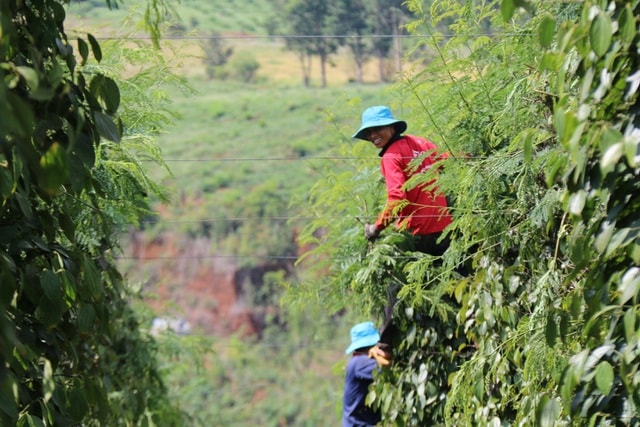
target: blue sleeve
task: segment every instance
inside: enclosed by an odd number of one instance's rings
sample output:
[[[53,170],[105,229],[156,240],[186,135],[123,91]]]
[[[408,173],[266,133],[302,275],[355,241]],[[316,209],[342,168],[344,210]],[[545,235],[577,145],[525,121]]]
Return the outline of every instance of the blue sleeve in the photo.
[[[357,357],[358,361],[355,365],[354,375],[356,378],[368,380],[373,380],[373,372],[377,365],[377,362],[373,359],[365,356]]]

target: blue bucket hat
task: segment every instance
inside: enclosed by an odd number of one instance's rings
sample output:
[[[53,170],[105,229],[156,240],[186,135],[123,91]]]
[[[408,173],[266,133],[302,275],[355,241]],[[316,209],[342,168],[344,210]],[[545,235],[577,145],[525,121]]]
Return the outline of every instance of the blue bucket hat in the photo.
[[[376,345],[380,339],[379,333],[372,322],[368,321],[357,324],[351,328],[350,334],[351,336],[351,343],[344,353],[349,354],[360,348],[369,347]]]
[[[362,125],[352,137],[365,140],[367,139],[365,132],[368,128],[380,126],[395,125],[397,133],[401,133],[405,131],[407,127],[406,121],[398,120],[394,118],[390,109],[386,106],[374,106],[366,109],[362,114]]]

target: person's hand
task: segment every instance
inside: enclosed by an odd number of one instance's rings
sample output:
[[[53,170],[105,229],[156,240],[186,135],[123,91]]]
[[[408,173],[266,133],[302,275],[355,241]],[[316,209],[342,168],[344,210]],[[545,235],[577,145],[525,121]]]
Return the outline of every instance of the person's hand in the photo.
[[[371,242],[375,240],[379,235],[381,231],[377,228],[375,224],[365,224],[364,227],[364,235],[367,240]]]
[[[378,364],[382,367],[386,367],[390,365],[392,361],[392,354],[389,350],[384,350],[377,345],[370,348],[368,354],[369,358],[372,358],[376,360]]]

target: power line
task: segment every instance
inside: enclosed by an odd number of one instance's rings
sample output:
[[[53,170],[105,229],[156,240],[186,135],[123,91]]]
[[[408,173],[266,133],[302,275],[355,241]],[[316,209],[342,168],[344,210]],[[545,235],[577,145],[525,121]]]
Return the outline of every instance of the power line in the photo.
[[[306,157],[265,157],[261,158],[253,157],[236,157],[238,158],[231,157],[211,158],[189,159],[181,159],[177,158],[171,159],[162,159],[166,162],[207,162],[211,161],[220,162],[251,161],[298,161],[321,160],[347,160],[364,159],[364,160],[377,158],[379,157],[366,157],[366,158],[351,156],[320,156]],[[148,161],[154,161],[153,159]]]
[[[112,258],[116,260],[143,261],[171,261],[219,259],[262,259],[273,260],[296,261],[301,259],[301,256],[295,256],[261,255],[255,254],[247,255],[213,254],[208,255],[195,255],[173,256],[119,256]],[[386,256],[384,257],[398,260],[405,259],[415,259],[415,256],[407,255],[399,255],[395,256]],[[358,257],[357,254],[351,257],[330,257],[329,260],[344,260]]]
[[[161,37],[161,40],[215,40],[219,39],[252,40],[311,39],[389,39],[397,38],[401,39],[432,38],[477,37],[494,37],[498,36],[511,37],[530,37],[533,33],[474,33],[452,34],[374,34],[352,35],[343,34],[341,35],[322,35],[324,34],[312,35],[295,34],[289,35],[284,34],[278,35],[234,34],[192,35],[169,35]],[[144,35],[124,36],[119,35],[109,36],[105,35],[101,36],[94,36],[99,40],[151,40],[153,37]],[[70,32],[81,32],[71,28]]]
[[[124,260],[147,261],[163,261],[172,260],[176,261],[185,260],[195,260],[214,259],[218,258],[225,259],[253,259],[257,258],[261,259],[278,260],[287,260],[294,261],[299,259],[301,257],[295,256],[260,255],[255,254],[253,255],[244,255],[214,254],[208,255],[199,255],[177,256],[151,256],[147,257],[143,256],[118,256],[113,258],[116,260]]]
[[[153,219],[153,218],[142,220],[141,223],[168,224],[178,224],[199,223],[222,222],[267,221],[282,221],[303,220],[307,221],[321,219],[321,218],[328,219],[343,218],[343,216],[338,217],[318,216],[275,216],[271,217],[222,217],[199,219]],[[432,214],[430,215],[412,215],[412,218],[438,218],[442,215]],[[485,212],[480,210],[473,212],[476,214],[481,214]],[[455,208],[449,207],[449,211],[455,211]],[[504,210],[503,210],[503,212],[509,212]]]
[[[302,161],[325,160],[377,160],[381,159],[378,155],[369,157],[353,156],[336,156],[282,157],[231,157],[209,158],[175,158],[161,159],[165,162],[227,162],[250,161]],[[514,156],[504,155],[496,155],[494,156],[451,156],[437,159],[440,161],[451,160],[465,160],[469,161],[480,160],[485,160],[493,158],[511,158]],[[156,162],[155,160],[145,159],[145,161],[152,162]],[[404,159],[413,159],[416,157],[404,157]]]

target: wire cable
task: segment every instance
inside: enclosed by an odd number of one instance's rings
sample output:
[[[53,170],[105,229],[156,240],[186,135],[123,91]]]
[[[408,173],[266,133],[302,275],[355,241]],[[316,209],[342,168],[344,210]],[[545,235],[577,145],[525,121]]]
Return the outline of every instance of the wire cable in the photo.
[[[494,37],[498,36],[505,37],[531,37],[534,33],[479,33],[445,34],[442,33],[438,34],[374,34],[352,35],[345,34],[335,35],[328,35],[324,34],[310,35],[296,34],[288,35],[284,34],[278,35],[236,34],[188,35],[165,35],[160,40],[177,40],[181,41],[192,40],[200,41],[205,40],[230,39],[237,40],[256,40],[320,39],[394,39],[392,38],[405,39],[434,38],[475,37]],[[152,40],[152,36],[140,35],[128,36],[112,35],[114,36],[104,35],[101,36],[95,35],[96,40],[112,40],[121,41],[144,40]],[[68,31],[78,33],[81,31],[74,29]]]

